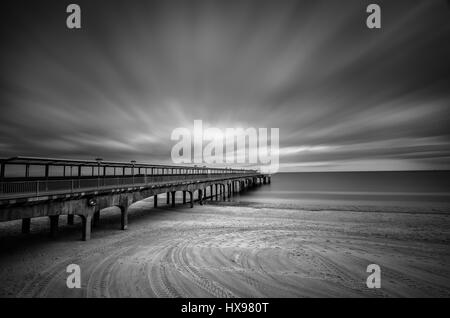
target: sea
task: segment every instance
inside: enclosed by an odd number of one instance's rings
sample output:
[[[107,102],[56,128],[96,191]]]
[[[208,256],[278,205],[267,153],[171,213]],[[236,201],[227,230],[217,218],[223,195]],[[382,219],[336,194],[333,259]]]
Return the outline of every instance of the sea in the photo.
[[[288,207],[316,209],[333,209],[359,211],[431,212],[450,213],[450,171],[387,171],[377,172],[313,172],[279,173],[272,175],[271,183],[242,193],[233,197],[231,201],[242,204],[256,204],[273,207]]]

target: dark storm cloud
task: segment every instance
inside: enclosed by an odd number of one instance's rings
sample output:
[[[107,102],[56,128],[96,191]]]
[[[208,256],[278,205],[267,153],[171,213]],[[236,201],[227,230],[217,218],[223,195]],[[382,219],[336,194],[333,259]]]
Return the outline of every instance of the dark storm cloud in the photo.
[[[367,1],[169,1],[78,1],[82,9],[82,30],[68,30],[65,26],[65,1],[14,2],[2,9],[0,90],[0,156],[27,155],[86,158],[101,156],[107,159],[170,162],[171,133],[177,127],[192,127],[194,119],[202,119],[206,125],[218,127],[280,127],[280,162],[283,170],[340,169],[425,169],[449,168],[450,112],[450,9],[446,1],[374,1],[382,7],[382,30],[370,30],[365,27]]]

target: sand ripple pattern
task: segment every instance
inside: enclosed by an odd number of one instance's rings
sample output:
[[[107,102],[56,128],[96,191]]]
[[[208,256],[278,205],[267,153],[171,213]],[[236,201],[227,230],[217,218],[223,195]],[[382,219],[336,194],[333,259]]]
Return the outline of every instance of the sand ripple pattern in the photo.
[[[342,231],[342,226],[327,219],[327,223],[314,217],[283,211],[256,211],[250,208],[244,208],[238,213],[230,208],[207,206],[200,209],[172,211],[156,219],[142,220],[128,230],[100,240],[96,243],[95,238],[84,247],[80,244],[75,254],[61,257],[44,271],[35,275],[17,296],[24,297],[270,297],[378,297],[403,296],[450,296],[450,275],[443,262],[441,267],[427,263],[429,250],[421,250],[418,245],[406,243],[399,238],[391,240],[376,237],[359,230]],[[382,290],[368,289],[365,284],[367,264],[378,263],[383,267]],[[70,290],[65,285],[65,267],[71,263],[80,264],[82,271],[82,289]],[[439,259],[449,259],[444,249],[435,253]]]

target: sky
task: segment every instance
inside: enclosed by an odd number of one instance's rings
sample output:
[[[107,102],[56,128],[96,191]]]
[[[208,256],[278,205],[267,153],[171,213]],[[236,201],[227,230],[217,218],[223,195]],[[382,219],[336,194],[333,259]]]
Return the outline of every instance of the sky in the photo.
[[[279,128],[280,171],[322,171],[450,169],[450,4],[447,0],[367,1],[222,0],[146,1],[16,1],[2,6],[0,40],[0,158],[18,155],[89,159],[100,157],[105,159],[154,163],[172,163],[171,150],[176,141],[171,140],[171,133],[178,127],[192,128],[195,120],[202,120],[204,127],[231,128]],[[368,29],[366,7],[371,1],[381,6],[381,29]],[[68,29],[66,7],[71,2],[81,6],[81,29]]]

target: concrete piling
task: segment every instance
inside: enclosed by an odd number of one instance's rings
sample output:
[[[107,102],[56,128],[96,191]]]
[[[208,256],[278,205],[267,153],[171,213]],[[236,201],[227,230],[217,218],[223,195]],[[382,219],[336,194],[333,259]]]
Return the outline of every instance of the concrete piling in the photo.
[[[100,211],[96,211],[93,216],[93,220],[92,221],[93,227],[95,227],[99,226],[100,222]]]
[[[121,230],[126,230],[128,226],[128,207],[124,206],[120,206],[121,214]]]
[[[192,191],[189,191],[190,197],[190,207],[193,208],[194,204],[193,193]]]
[[[92,216],[90,215],[80,215],[82,222],[82,241],[85,241],[90,240],[91,236],[91,224]]]
[[[203,205],[203,193],[201,192],[203,192],[200,188],[198,191],[198,200],[200,205]]]
[[[176,198],[175,197],[176,191],[172,191],[171,193],[172,201],[172,207],[175,207],[175,200]]]

